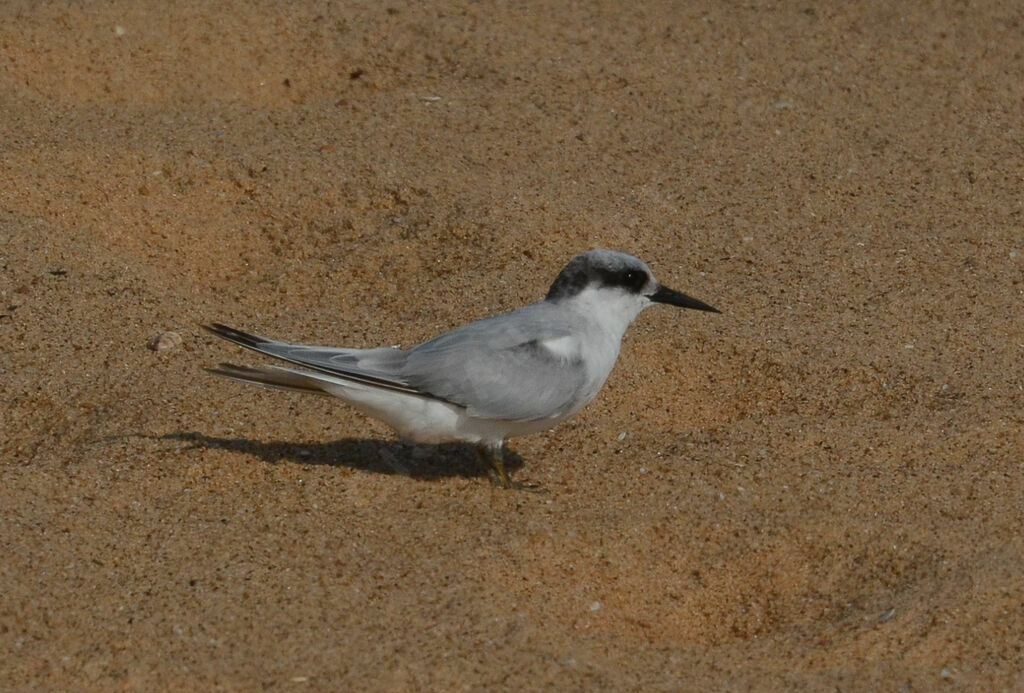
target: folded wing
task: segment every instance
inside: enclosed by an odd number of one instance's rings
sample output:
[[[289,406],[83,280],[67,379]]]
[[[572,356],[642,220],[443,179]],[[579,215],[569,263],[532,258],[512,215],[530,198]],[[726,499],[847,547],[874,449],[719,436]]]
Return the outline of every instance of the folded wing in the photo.
[[[549,323],[535,304],[510,314],[481,320],[444,334],[410,350],[401,374],[402,380],[417,389],[465,406],[471,415],[513,421],[529,421],[559,418],[573,407],[586,383],[586,370],[580,354],[577,339],[566,327]]]

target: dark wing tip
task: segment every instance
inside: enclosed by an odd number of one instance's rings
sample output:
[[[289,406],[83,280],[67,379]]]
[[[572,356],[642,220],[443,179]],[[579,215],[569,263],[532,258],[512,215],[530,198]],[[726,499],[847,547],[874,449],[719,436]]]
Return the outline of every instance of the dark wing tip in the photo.
[[[268,342],[266,338],[229,327],[223,324],[214,322],[209,324],[199,324],[203,329],[221,338],[249,348],[255,348]]]

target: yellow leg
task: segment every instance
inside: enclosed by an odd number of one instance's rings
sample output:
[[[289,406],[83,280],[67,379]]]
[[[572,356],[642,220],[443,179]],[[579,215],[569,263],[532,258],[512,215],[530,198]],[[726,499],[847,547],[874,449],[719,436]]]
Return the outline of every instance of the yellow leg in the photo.
[[[493,484],[506,488],[511,488],[511,482],[504,465],[503,452],[503,447],[479,446],[478,451],[480,458],[488,467],[489,476]]]

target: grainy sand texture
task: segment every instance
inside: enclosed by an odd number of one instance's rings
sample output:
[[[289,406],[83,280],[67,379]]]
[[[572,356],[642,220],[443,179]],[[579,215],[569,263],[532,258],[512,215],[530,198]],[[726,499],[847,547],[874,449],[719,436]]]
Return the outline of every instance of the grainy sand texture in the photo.
[[[0,689],[7,691],[502,691],[1024,691],[1024,9],[1016,2],[437,2],[13,2],[0,6]],[[596,402],[555,431],[515,440],[515,478],[539,487],[533,492],[495,489],[467,449],[410,446],[340,402],[242,386],[204,374],[204,365],[264,362],[199,330],[208,320],[294,341],[351,346],[412,345],[460,323],[538,300],[569,257],[596,246],[639,254],[665,283],[719,307],[723,315],[652,307],[627,334],[618,366]]]

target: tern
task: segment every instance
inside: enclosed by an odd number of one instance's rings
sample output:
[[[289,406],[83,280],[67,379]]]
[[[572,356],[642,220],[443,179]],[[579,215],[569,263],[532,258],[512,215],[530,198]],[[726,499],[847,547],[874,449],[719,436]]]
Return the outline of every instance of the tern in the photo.
[[[215,323],[202,327],[229,342],[300,367],[248,367],[223,363],[207,371],[227,378],[264,387],[337,397],[361,412],[387,424],[401,437],[419,443],[463,442],[476,446],[496,485],[512,486],[504,464],[504,440],[553,428],[582,409],[597,396],[616,363],[624,333],[641,311],[656,303],[709,312],[721,312],[706,303],[660,285],[645,262],[627,253],[598,249],[578,254],[561,270],[544,299],[514,311],[473,321],[409,349],[387,347],[364,349],[319,346],[282,342]]]

